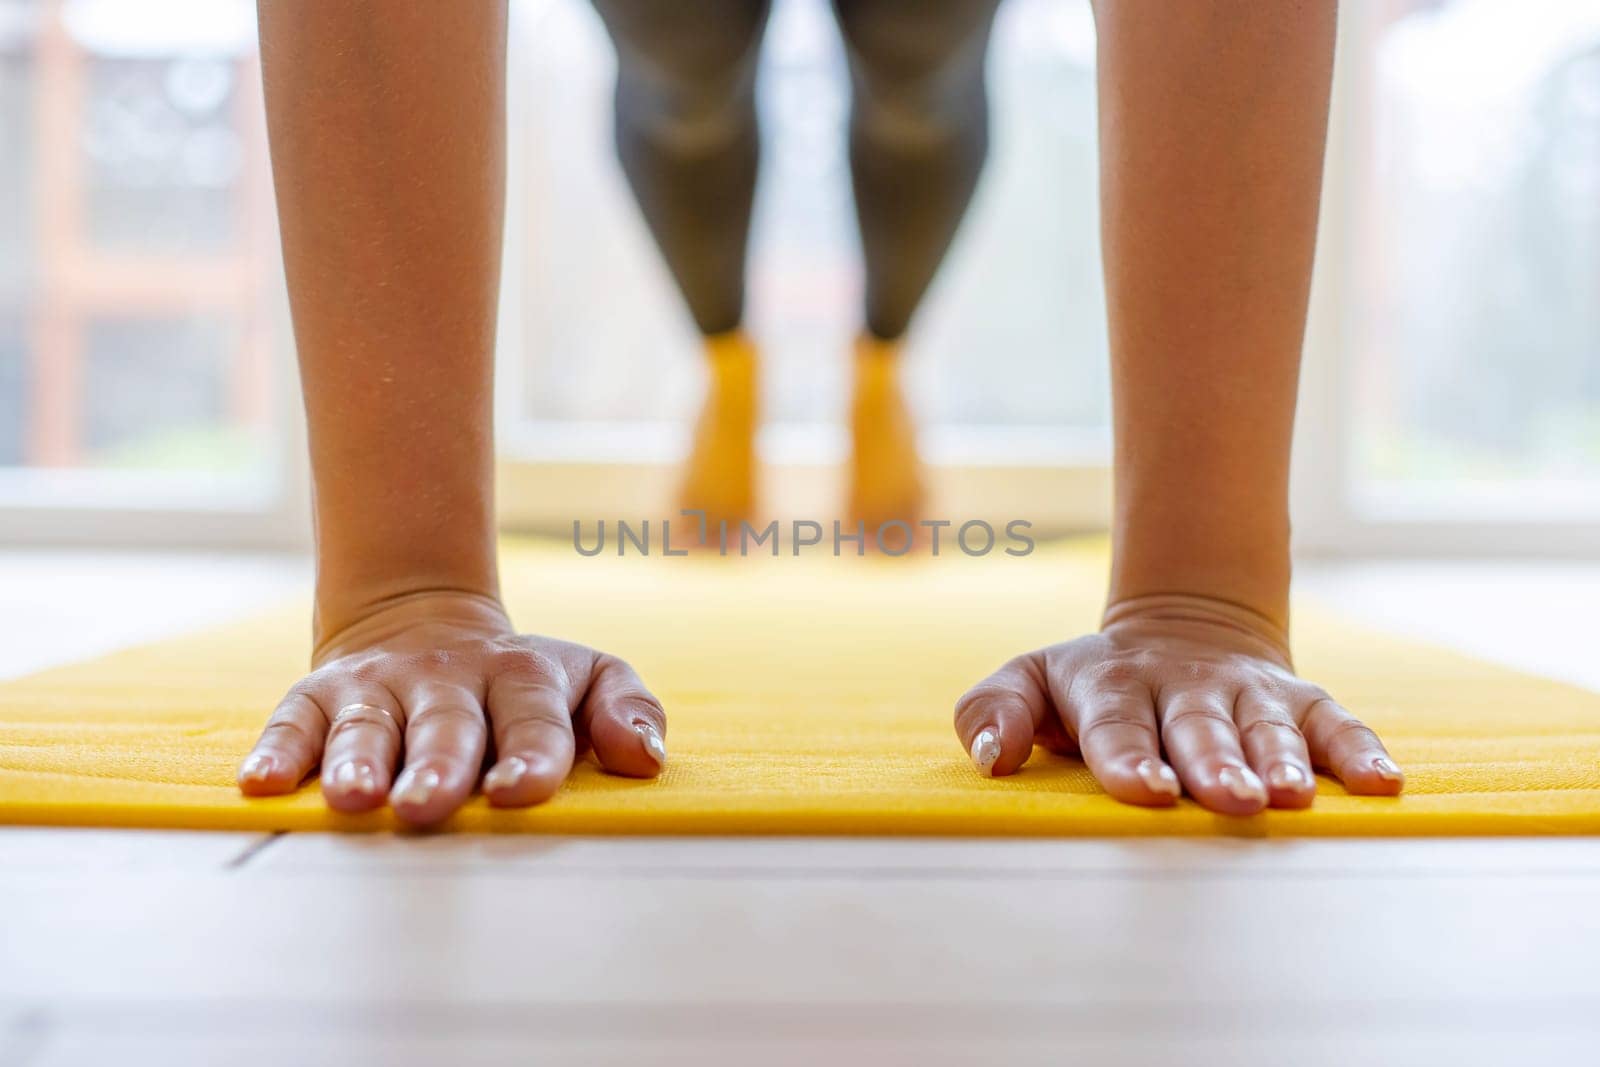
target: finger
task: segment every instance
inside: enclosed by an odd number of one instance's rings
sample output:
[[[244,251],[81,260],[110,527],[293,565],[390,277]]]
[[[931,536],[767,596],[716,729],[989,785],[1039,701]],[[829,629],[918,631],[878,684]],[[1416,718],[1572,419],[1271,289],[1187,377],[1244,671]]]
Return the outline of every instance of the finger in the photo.
[[[1240,692],[1235,702],[1234,717],[1247,760],[1267,786],[1270,805],[1282,808],[1305,808],[1315,799],[1315,782],[1307,746],[1287,705],[1275,695],[1256,689],[1247,689]]]
[[[1404,775],[1373,731],[1330,698],[1322,696],[1309,706],[1301,722],[1311,758],[1317,766],[1326,768],[1339,778],[1349,792],[1364,795],[1398,795],[1404,787]]]
[[[576,759],[570,698],[564,688],[543,677],[510,673],[497,676],[491,683],[485,700],[496,743],[496,763],[483,778],[483,790],[492,806],[517,807],[539,803],[552,797],[569,775]]]
[[[1158,703],[1164,747],[1186,790],[1204,806],[1219,813],[1243,815],[1259,812],[1269,799],[1262,782],[1246,763],[1232,715],[1232,701],[1215,692],[1192,689],[1161,693]]]
[[[1122,802],[1148,806],[1170,806],[1182,793],[1177,775],[1161,758],[1153,695],[1143,683],[1107,688],[1084,686],[1081,696],[1074,690],[1068,711],[1084,761],[1108,794]]]
[[[599,653],[577,720],[599,763],[610,772],[631,777],[655,777],[661,773],[667,758],[665,741],[666,717],[661,704],[627,663],[613,656]]]
[[[405,738],[405,767],[390,794],[390,802],[399,818],[414,826],[428,826],[438,823],[455,811],[471,793],[480,772],[487,742],[487,732],[483,712],[475,693],[453,685],[424,685],[407,694]]]
[[[1034,747],[1043,748],[1054,754],[1066,757],[1081,757],[1081,752],[1075,739],[1067,730],[1059,715],[1046,717],[1044,722],[1035,729]]]
[[[237,781],[242,793],[253,796],[278,795],[294,791],[316,765],[321,756],[329,721],[321,707],[309,694],[294,690],[286,696],[273,712],[256,744],[238,770]]]
[[[328,733],[322,761],[321,784],[324,797],[329,807],[342,812],[364,812],[382,806],[390,789],[403,738],[403,714],[398,701],[386,687],[358,687],[341,691]]]
[[[1042,654],[1031,653],[1010,661],[966,692],[955,705],[954,722],[958,736],[980,774],[997,777],[1015,773],[1030,757],[1039,725],[1057,717],[1045,678]]]

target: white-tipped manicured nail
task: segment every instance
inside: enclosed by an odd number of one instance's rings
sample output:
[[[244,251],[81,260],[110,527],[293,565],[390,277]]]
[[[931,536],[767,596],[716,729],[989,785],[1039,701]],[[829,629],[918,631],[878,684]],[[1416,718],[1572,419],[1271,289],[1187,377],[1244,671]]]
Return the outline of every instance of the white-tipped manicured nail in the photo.
[[[339,765],[335,770],[333,776],[333,784],[339,790],[369,796],[377,795],[379,789],[373,769],[366,764],[353,761],[348,761]]]
[[[421,805],[428,802],[441,783],[440,775],[430,767],[421,770],[409,769],[404,772],[391,793],[391,802],[409,805]]]
[[[970,750],[971,759],[979,771],[986,776],[993,776],[993,767],[1002,752],[997,732],[986,728],[975,737]]]
[[[1382,778],[1388,781],[1401,782],[1405,781],[1403,772],[1394,762],[1386,757],[1379,757],[1374,760],[1372,765],[1376,773]]]
[[[667,753],[664,739],[652,723],[644,721],[638,721],[633,724],[635,730],[639,735],[646,752],[660,765],[664,765],[667,758]]]
[[[273,761],[268,757],[261,754],[252,754],[241,765],[238,779],[256,782],[261,782],[269,778],[274,766]]]
[[[1265,801],[1266,797],[1264,786],[1256,774],[1246,767],[1223,767],[1218,774],[1219,783],[1235,798],[1246,801]]]
[[[1174,771],[1168,766],[1150,758],[1144,758],[1136,766],[1136,772],[1148,789],[1155,794],[1177,797],[1181,795],[1181,787]]]
[[[483,783],[485,791],[498,791],[513,788],[528,772],[529,766],[521,757],[511,756],[497,763],[485,776]]]
[[[1300,791],[1305,789],[1310,783],[1305,773],[1297,765],[1286,763],[1275,764],[1268,772],[1267,779],[1272,788],[1281,790]]]

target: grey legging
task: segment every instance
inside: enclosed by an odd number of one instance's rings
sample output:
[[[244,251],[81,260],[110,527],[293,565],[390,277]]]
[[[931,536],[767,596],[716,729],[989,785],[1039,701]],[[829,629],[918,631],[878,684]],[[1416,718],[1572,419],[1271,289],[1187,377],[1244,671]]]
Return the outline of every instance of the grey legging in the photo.
[[[652,232],[699,328],[708,335],[736,328],[743,317],[745,259],[759,147],[754,91],[756,59],[771,0],[594,0],[617,49],[616,140],[622,166]],[[865,324],[878,337],[893,339],[903,333],[946,252],[975,189],[988,147],[985,55],[997,0],[833,0],[846,46],[853,92],[850,128],[850,165],[866,272]]]

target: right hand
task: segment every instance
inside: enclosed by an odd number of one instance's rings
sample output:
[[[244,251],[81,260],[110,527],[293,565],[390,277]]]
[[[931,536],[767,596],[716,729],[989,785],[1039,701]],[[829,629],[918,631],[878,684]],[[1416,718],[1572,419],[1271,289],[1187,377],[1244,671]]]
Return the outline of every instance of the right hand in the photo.
[[[395,600],[363,617],[321,643],[310,674],[294,685],[272,714],[257,744],[240,768],[237,782],[247,796],[292,793],[320,763],[322,792],[329,807],[347,813],[367,812],[389,802],[402,821],[417,828],[437,824],[456,811],[479,784],[494,807],[523,807],[550,799],[569,775],[579,753],[591,746],[602,767],[616,774],[645,778],[659,775],[665,758],[665,716],[660,704],[625,662],[601,652],[555,638],[517,634],[498,601],[477,594],[436,591]],[[483,773],[491,730],[496,762]]]

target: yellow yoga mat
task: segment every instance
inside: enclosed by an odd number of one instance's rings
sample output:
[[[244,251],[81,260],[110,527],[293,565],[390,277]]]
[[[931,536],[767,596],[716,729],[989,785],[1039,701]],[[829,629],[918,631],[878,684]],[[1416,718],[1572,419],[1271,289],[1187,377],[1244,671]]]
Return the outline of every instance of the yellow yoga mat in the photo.
[[[449,825],[460,830],[642,834],[745,833],[1025,835],[1425,835],[1600,832],[1600,695],[1351,627],[1302,605],[1295,620],[1298,665],[1379,730],[1409,775],[1402,798],[1354,798],[1324,778],[1313,810],[1243,818],[1215,817],[1186,800],[1173,810],[1145,810],[1118,804],[1101,793],[1080,762],[1037,750],[1023,772],[1010,779],[983,780],[971,768],[949,725],[953,703],[964,689],[1014,653],[1083,632],[1095,624],[1104,583],[1105,553],[1099,545],[1045,546],[1028,557],[850,558],[582,558],[566,543],[508,545],[504,557],[504,586],[519,625],[612,650],[634,664],[668,708],[670,761],[662,779],[646,783],[608,776],[586,760],[554,802],[527,811],[497,811],[476,797]],[[376,830],[395,825],[386,812],[350,818],[327,813],[314,784],[289,797],[247,801],[233,788],[233,773],[272,706],[305,665],[307,616],[303,607],[0,685],[0,823],[278,830]]]

